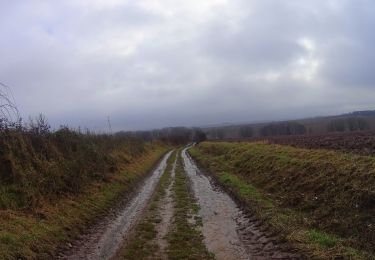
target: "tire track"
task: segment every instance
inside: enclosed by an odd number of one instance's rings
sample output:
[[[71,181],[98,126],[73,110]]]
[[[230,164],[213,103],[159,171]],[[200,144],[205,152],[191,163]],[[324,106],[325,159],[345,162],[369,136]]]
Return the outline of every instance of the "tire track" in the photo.
[[[205,242],[207,247],[210,252],[214,253],[216,259],[222,260],[241,259],[299,259],[302,257],[292,252],[283,245],[277,244],[277,239],[264,228],[261,223],[254,218],[245,214],[231,197],[224,191],[215,185],[209,177],[202,174],[196,165],[187,153],[187,147],[182,152],[182,156],[184,161],[185,169],[191,180],[193,189],[201,208],[199,213],[202,217],[203,225],[202,231],[205,238]]]
[[[110,259],[126,240],[127,236],[137,223],[143,212],[147,206],[150,199],[161,176],[164,172],[167,166],[167,161],[173,151],[171,151],[165,155],[159,164],[149,177],[145,179],[137,194],[121,209],[112,216],[108,218],[96,226],[75,245],[70,250],[60,257],[60,259],[79,260],[83,259],[94,260]]]

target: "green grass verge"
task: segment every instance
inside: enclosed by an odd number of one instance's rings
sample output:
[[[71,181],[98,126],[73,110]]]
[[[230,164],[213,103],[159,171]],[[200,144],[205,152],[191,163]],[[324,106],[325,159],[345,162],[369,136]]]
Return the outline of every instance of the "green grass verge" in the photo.
[[[233,193],[240,200],[260,219],[268,223],[275,232],[311,258],[328,259],[339,257],[350,259],[375,259],[374,248],[375,243],[374,230],[375,223],[373,201],[375,190],[375,158],[371,157],[351,155],[323,150],[310,150],[260,143],[224,143],[204,142],[189,151],[193,158],[197,160],[200,165],[215,176],[221,184]]]
[[[254,200],[260,203],[266,207],[272,207],[272,201],[263,197],[261,193],[252,185],[247,183],[242,180],[237,176],[227,173],[224,172],[219,175],[219,181],[223,184],[234,189],[234,190],[238,192],[241,197],[250,197]]]

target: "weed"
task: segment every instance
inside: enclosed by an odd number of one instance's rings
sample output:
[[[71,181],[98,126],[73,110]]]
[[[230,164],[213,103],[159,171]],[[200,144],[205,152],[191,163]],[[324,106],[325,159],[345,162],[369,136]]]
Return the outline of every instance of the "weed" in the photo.
[[[154,165],[155,163],[169,147],[162,145],[147,145],[144,152],[131,155],[126,151],[126,147],[121,147],[116,150],[116,158],[121,158],[126,157],[131,159],[129,162],[118,160],[118,169],[107,181],[97,180],[92,180],[90,185],[85,185],[78,194],[67,194],[62,197],[53,200],[52,204],[47,197],[40,205],[29,210],[12,209],[0,210],[0,259],[51,259],[59,246],[78,236],[83,231],[115,205],[118,200],[125,194],[133,190],[136,185]],[[0,192],[9,194],[12,186],[1,185]],[[17,190],[17,185],[14,183],[12,189]]]
[[[213,257],[207,250],[203,242],[203,236],[199,228],[200,222],[198,218],[193,224],[189,219],[199,210],[199,206],[197,204],[193,195],[189,189],[189,183],[188,178],[183,169],[181,156],[178,156],[177,163],[175,180],[173,190],[175,205],[175,214],[173,223],[173,227],[168,234],[168,238],[169,246],[167,250],[169,259],[213,259]]]
[[[205,142],[188,151],[208,172],[213,173],[222,185],[230,190],[254,212],[258,218],[270,224],[271,228],[283,238],[289,241],[308,255],[330,258],[334,256],[353,257],[353,251],[356,259],[365,259],[374,257],[375,240],[373,235],[375,231],[374,207],[375,195],[375,158],[324,150],[310,150],[278,145],[272,145],[265,143],[247,143]]]
[[[164,172],[161,177],[151,201],[150,205],[145,213],[146,214],[145,218],[141,220],[140,224],[136,228],[135,232],[133,235],[131,240],[128,245],[122,249],[120,255],[125,259],[144,259],[152,257],[156,258],[155,257],[159,249],[157,244],[155,240],[157,233],[156,226],[161,220],[158,209],[160,205],[160,201],[163,197],[165,195],[165,191],[171,180],[171,172],[173,163],[176,157],[176,152],[173,152],[169,158],[167,162],[167,166]]]
[[[322,246],[325,247],[334,247],[337,243],[338,239],[337,238],[333,236],[315,229],[313,229],[308,231],[308,237],[312,242],[317,243]]]
[[[257,200],[261,200],[262,199],[259,192],[251,185],[250,184],[246,184],[245,182],[240,180],[237,176],[229,174],[224,172],[225,173],[223,173],[219,175],[219,179],[222,183],[234,188],[244,197],[251,197]]]

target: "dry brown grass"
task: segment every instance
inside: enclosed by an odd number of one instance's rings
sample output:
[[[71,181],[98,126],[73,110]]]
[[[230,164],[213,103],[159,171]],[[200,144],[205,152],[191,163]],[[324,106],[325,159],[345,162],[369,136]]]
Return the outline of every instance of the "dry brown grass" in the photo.
[[[220,143],[206,142],[191,151],[192,155],[207,169],[218,177],[222,183],[234,191],[248,206],[286,238],[295,243],[305,250],[316,255],[331,257],[337,255],[364,258],[367,252],[374,255],[375,241],[375,158],[366,156],[359,156],[323,150],[309,150],[277,145],[272,145],[261,143]],[[249,190],[253,192],[241,192]]]

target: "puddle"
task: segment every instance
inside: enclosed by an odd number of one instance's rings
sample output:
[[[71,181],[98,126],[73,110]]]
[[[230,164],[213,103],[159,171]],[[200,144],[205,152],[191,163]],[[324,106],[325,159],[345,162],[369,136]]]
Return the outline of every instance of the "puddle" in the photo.
[[[247,259],[302,259],[286,247],[277,243],[277,239],[263,227],[261,223],[253,217],[246,215],[226,192],[214,185],[209,176],[202,174],[194,162],[187,153],[187,148],[181,152],[184,163],[184,168],[189,177],[196,198],[200,206],[199,215],[202,219],[202,231],[204,238],[204,242],[208,250],[213,253],[218,260]],[[138,193],[119,210],[114,211],[114,215],[110,216],[93,228],[91,232],[78,241],[65,255],[59,257],[65,259],[111,259],[126,241],[128,235],[135,226],[144,213],[159,180],[166,168],[168,159],[172,152],[168,152],[164,157],[152,174],[148,177],[140,187]],[[171,172],[171,182],[166,190],[166,194],[162,201],[161,211],[161,220],[157,228],[157,242],[160,249],[160,259],[166,259],[165,251],[168,245],[165,236],[168,232],[173,214],[174,208],[171,188],[175,177],[176,161]]]
[[[93,228],[93,231],[82,239],[82,242],[71,250],[72,252],[66,256],[60,258],[67,259],[86,259],[95,260],[110,259],[116,252],[123,243],[130,230],[134,227],[147,205],[161,176],[165,170],[167,165],[167,161],[172,152],[167,153],[157,167],[147,179],[145,179],[136,196],[135,196],[127,203],[123,209],[118,211],[115,216],[107,220]]]
[[[214,188],[207,176],[201,174],[193,161],[187,154],[186,149],[183,149],[182,153],[185,169],[191,180],[194,193],[199,203],[200,207],[199,215],[201,215],[203,223],[202,232],[205,238],[204,241],[209,251],[215,254],[216,259],[224,259],[228,260],[233,259],[249,259],[245,245],[242,242],[237,232],[238,226],[236,220],[240,217],[241,212],[234,201],[226,193]]]
[[[202,218],[203,225],[202,230],[205,244],[208,250],[213,253],[218,260],[247,259],[302,259],[299,255],[293,252],[285,245],[278,244],[276,238],[264,228],[260,222],[254,218],[247,215],[241,210],[233,199],[224,191],[214,185],[209,176],[202,174],[194,162],[187,153],[187,148],[182,151],[185,170],[190,178],[194,193],[199,203],[200,207],[199,213]]]

